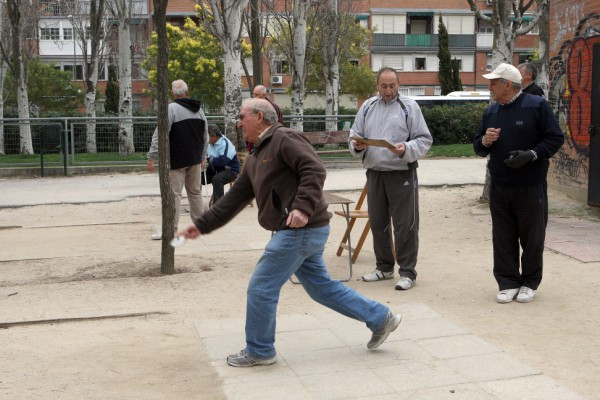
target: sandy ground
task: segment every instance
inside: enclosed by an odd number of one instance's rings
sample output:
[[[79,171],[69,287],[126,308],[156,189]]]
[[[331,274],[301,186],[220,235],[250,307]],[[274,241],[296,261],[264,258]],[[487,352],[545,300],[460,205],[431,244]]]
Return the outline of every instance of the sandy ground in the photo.
[[[48,205],[0,209],[0,323],[62,319],[71,321],[1,325],[0,334],[0,399],[221,399],[226,397],[193,325],[198,319],[243,318],[245,314],[245,287],[268,236],[256,223],[256,209],[248,207],[223,230],[183,246],[176,256],[177,275],[159,276],[161,243],[148,239],[159,221],[159,198],[138,197],[116,202],[69,205]],[[544,280],[533,303],[500,305],[494,301],[497,287],[492,275],[491,226],[474,217],[473,210],[486,209],[478,203],[481,186],[457,187],[421,188],[421,242],[418,285],[405,293],[393,290],[394,281],[362,283],[359,276],[373,269],[374,259],[369,240],[354,267],[355,275],[348,284],[368,296],[388,304],[421,303],[556,380],[560,384],[593,400],[600,394],[600,342],[599,263],[583,263],[559,253],[546,250]],[[278,315],[312,313],[321,308],[309,299],[300,286],[287,284],[282,291]],[[342,218],[334,217],[325,257],[334,278],[347,274],[347,258],[334,255],[346,224]],[[583,207],[575,207],[567,198],[551,192],[551,215],[592,218]],[[340,193],[356,200],[359,192]]]

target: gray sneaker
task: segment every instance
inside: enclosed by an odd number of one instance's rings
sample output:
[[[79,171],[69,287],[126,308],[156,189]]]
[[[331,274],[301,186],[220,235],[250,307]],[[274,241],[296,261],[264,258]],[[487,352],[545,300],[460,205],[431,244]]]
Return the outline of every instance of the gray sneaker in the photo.
[[[376,330],[372,335],[370,340],[367,345],[367,349],[374,349],[380,346],[387,338],[390,333],[396,330],[402,319],[401,315],[397,314],[394,314],[389,310],[385,322],[382,327]]]
[[[366,274],[362,276],[363,281],[369,282],[373,282],[375,281],[392,279],[394,275],[394,271],[386,272],[385,272],[378,270],[373,271],[373,272]]]
[[[244,349],[239,352],[239,353],[227,356],[227,362],[230,366],[237,367],[250,367],[262,365],[270,365],[276,362],[276,357],[265,359],[259,359],[253,358],[248,355]]]
[[[412,288],[416,283],[413,279],[410,278],[405,276],[401,276],[398,282],[396,283],[395,288],[397,290],[408,290]]]

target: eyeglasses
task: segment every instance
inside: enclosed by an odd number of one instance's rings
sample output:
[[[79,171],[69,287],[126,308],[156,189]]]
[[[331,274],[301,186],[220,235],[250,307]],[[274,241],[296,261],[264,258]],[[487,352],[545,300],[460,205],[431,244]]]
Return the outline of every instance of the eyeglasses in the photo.
[[[244,114],[240,113],[238,116],[238,121],[242,121],[245,117],[249,115],[254,115],[259,113],[257,112],[251,112],[248,114]]]

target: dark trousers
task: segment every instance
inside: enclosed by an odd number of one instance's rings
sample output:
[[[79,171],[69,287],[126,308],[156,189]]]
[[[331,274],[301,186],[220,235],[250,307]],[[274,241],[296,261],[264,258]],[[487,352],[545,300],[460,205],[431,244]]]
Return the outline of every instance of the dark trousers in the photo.
[[[490,208],[492,219],[493,247],[494,266],[493,271],[500,290],[516,288],[523,286],[536,290],[542,279],[545,232],[548,217],[547,208],[547,191],[545,183],[539,185],[521,188],[514,188],[502,186],[492,183],[490,187]],[[522,249],[522,255],[519,263],[520,245]]]
[[[222,171],[215,174],[212,178],[213,193],[212,196],[212,205],[220,198],[224,195],[224,186],[228,183],[232,182],[236,179],[237,175],[230,170],[226,169]]]
[[[396,260],[399,266],[399,274],[413,279],[417,277],[416,267],[419,241],[418,237],[419,223],[418,194],[418,183],[417,174],[415,169],[404,171],[378,171],[370,169],[366,171],[368,192],[367,197],[369,218],[372,232],[374,251],[376,259],[376,269],[386,272],[393,272]]]

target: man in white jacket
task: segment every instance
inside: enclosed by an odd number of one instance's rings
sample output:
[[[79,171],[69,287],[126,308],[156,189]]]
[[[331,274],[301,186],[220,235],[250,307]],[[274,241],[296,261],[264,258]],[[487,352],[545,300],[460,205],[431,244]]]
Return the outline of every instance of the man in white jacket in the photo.
[[[393,279],[395,262],[398,262],[400,278],[394,288],[398,290],[407,290],[414,287],[417,275],[416,268],[418,249],[418,230],[419,226],[417,160],[425,155],[431,146],[432,138],[419,107],[415,101],[399,94],[399,80],[396,72],[393,68],[384,67],[378,72],[377,79],[378,94],[365,102],[358,111],[349,137],[349,148],[353,155],[362,157],[363,164],[366,169],[368,197],[368,210],[372,233],[376,260],[376,270],[363,276],[363,280],[368,282]],[[381,139],[389,144],[385,147],[366,144],[363,139]]]

